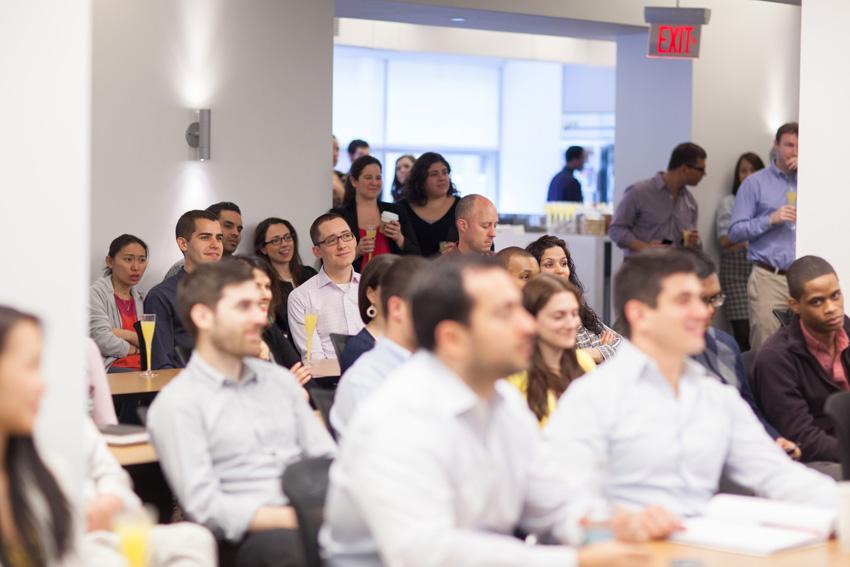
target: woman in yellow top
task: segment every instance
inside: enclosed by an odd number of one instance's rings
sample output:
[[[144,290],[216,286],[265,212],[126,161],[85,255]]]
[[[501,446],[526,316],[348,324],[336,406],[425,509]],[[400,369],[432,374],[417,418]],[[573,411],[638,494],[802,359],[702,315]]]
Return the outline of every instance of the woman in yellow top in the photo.
[[[573,380],[595,368],[596,364],[590,355],[576,347],[576,336],[581,324],[579,311],[581,302],[580,291],[567,280],[546,274],[530,279],[523,289],[523,306],[537,319],[538,331],[529,370],[509,376],[508,381],[518,388],[526,398],[529,407],[538,419],[541,427],[545,425],[549,415],[555,408],[557,401]]]

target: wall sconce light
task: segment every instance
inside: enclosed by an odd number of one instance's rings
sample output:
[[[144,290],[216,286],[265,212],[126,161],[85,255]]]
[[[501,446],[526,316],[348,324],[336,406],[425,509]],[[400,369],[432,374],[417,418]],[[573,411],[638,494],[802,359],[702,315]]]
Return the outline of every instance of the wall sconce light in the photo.
[[[191,123],[186,130],[185,137],[189,146],[198,150],[198,159],[203,162],[210,159],[210,127],[211,113],[210,109],[199,109],[197,112],[197,121]]]

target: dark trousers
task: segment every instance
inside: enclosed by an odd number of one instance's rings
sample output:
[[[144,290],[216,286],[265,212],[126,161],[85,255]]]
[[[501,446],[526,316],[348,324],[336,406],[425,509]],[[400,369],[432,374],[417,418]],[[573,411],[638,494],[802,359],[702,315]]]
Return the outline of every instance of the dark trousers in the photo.
[[[299,530],[281,529],[249,533],[242,541],[237,544],[219,541],[220,564],[225,567],[233,566],[238,567],[306,567],[307,563],[305,558]]]

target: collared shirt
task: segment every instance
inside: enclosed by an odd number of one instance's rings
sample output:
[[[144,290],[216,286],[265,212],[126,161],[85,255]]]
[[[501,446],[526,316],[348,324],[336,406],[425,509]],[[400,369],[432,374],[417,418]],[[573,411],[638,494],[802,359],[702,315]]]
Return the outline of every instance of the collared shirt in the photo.
[[[351,282],[342,285],[334,283],[322,268],[318,274],[293,290],[288,298],[288,316],[291,335],[302,357],[306,360],[307,344],[305,321],[305,315],[310,313],[317,314],[317,323],[311,343],[311,360],[337,359],[330,336],[331,333],[356,335],[364,326],[358,307],[358,288],[361,275],[353,271]]]
[[[812,354],[830,378],[838,384],[842,389],[846,391],[850,390],[846,370],[842,362],[841,355],[850,345],[850,340],[846,331],[842,328],[835,336],[835,356],[831,354],[828,347],[812,336],[801,320],[800,325],[807,350]]]
[[[551,533],[556,540],[565,542],[574,525],[566,512],[564,484],[560,471],[540,465],[544,458],[536,421],[512,386],[500,380],[488,401],[479,397],[435,356],[422,350],[395,371],[373,395],[363,403],[349,425],[338,459],[331,468],[329,489],[320,539],[328,566],[403,565],[576,566],[575,551],[563,546],[530,546],[511,536],[516,527],[531,533]]]
[[[593,374],[576,380],[562,397],[544,432],[560,470],[575,490],[612,505],[637,508],[649,505],[661,505],[680,517],[699,514],[717,490],[722,472],[734,483],[753,490],[758,496],[833,508],[837,504],[834,480],[789,459],[765,432],[736,390],[707,375],[707,371],[695,361],[685,360],[676,395],[654,361],[627,340],[614,358],[598,368]]]
[[[156,315],[156,325],[152,343],[151,364],[153,369],[174,368],[182,368],[183,364],[174,347],[180,346],[188,352],[194,348],[194,341],[182,325],[177,309],[176,302],[177,287],[179,282],[186,274],[185,269],[180,269],[176,275],[165,280],[150,290],[144,301],[144,313]]]
[[[648,243],[654,240],[661,241],[668,240],[675,244],[683,243],[683,229],[696,229],[698,218],[698,203],[687,187],[682,187],[675,201],[671,190],[665,185],[661,171],[652,178],[638,182],[626,188],[622,198],[616,209],[609,231],[609,237],[629,255],[628,244],[636,240]]]
[[[736,387],[744,400],[762,424],[768,434],[774,439],[780,436],[779,432],[764,417],[754,398],[742,359],[740,350],[734,338],[726,332],[710,326],[705,335],[705,349],[703,353],[692,357],[715,376],[724,383]]]
[[[602,344],[600,336],[592,332],[582,325],[579,329],[576,336],[576,348],[586,350],[595,348],[599,350],[604,360],[607,360],[614,356],[618,347],[622,342],[622,336],[613,331],[603,324],[604,330],[611,331],[614,336],[613,342],[609,344]]]
[[[221,374],[195,353],[186,368],[159,393],[148,412],[147,427],[164,472],[177,498],[189,517],[231,541],[238,541],[247,530],[256,510],[263,506],[280,506],[288,503],[282,491],[282,475],[288,465],[304,458],[335,454],[335,446],[329,434],[310,409],[294,376],[279,366],[256,359],[243,359],[243,376],[239,381]]]
[[[329,418],[332,426],[339,438],[343,435],[348,424],[358,406],[378,388],[385,380],[388,374],[410,358],[411,354],[408,350],[387,338],[383,337],[376,341],[374,348],[361,355],[356,361],[342,376],[334,396],[334,401]]]
[[[795,258],[796,235],[795,226],[791,223],[770,224],[770,215],[783,206],[789,204],[788,193],[797,191],[797,175],[793,172],[789,175],[782,173],[773,162],[770,166],[747,177],[741,185],[738,191],[732,213],[728,236],[733,243],[748,241],[748,259],[752,262],[762,262],[783,270],[787,269]]]

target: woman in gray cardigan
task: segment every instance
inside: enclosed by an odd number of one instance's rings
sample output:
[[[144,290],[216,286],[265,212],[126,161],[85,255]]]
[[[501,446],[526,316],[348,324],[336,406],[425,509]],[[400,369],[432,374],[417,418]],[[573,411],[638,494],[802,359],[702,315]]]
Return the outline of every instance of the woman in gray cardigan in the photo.
[[[147,266],[148,246],[140,239],[132,235],[123,234],[111,242],[106,260],[105,275],[94,282],[90,289],[89,308],[90,312],[90,336],[98,346],[106,368],[136,370],[140,369],[139,346],[136,333],[132,325],[143,315],[143,294],[135,287],[143,276]]]

